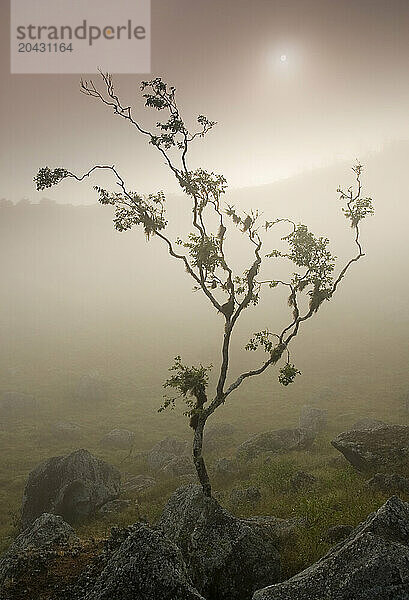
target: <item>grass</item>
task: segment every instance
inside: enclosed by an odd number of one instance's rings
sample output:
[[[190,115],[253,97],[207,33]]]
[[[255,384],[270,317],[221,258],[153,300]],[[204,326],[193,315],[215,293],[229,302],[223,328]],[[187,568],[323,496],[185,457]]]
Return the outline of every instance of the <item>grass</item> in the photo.
[[[329,429],[319,436],[310,450],[273,456],[267,463],[262,457],[250,463],[241,463],[238,472],[228,477],[213,475],[214,489],[221,504],[238,516],[267,515],[299,519],[300,525],[282,549],[283,577],[287,578],[314,562],[330,548],[325,536],[329,527],[340,524],[357,525],[386,500],[388,495],[370,490],[365,483],[366,477],[354,471],[330,444],[332,438],[362,416],[372,416],[394,423],[409,424],[408,414],[402,411],[402,393],[398,384],[385,402],[385,387],[376,388],[375,383],[365,391],[358,377],[350,376],[347,388],[343,380],[338,385],[329,372],[328,379],[322,381],[321,393],[317,393],[316,381],[306,378],[304,386],[289,392],[275,386],[273,403],[271,385],[261,378],[242,390],[231,403],[221,408],[218,420],[232,422],[236,427],[236,432],[221,453],[208,454],[207,458],[210,468],[217,456],[233,457],[238,444],[257,431],[296,426],[301,406],[307,402],[328,410]],[[122,373],[115,364],[115,376],[109,377],[110,389],[108,398],[93,406],[75,400],[75,387],[80,375],[64,375],[60,369],[43,372],[29,368],[15,380],[9,375],[0,380],[0,390],[17,389],[34,393],[38,399],[37,409],[31,413],[3,415],[0,431],[0,552],[4,551],[17,531],[22,494],[27,475],[36,464],[49,457],[68,453],[79,447],[85,447],[95,455],[117,466],[126,477],[143,473],[157,478],[158,485],[141,494],[129,493],[123,496],[134,501],[131,506],[120,514],[108,517],[98,516],[77,530],[82,538],[104,538],[113,525],[125,526],[141,518],[153,523],[157,520],[167,500],[180,481],[151,473],[141,453],[169,434],[189,439],[191,433],[180,411],[157,414],[162,392],[154,366],[142,382],[125,374],[129,372],[125,364]],[[104,434],[116,426],[136,431],[135,453],[129,457],[127,451],[103,449],[99,443]],[[261,500],[255,504],[232,505],[229,492],[236,487],[251,486],[261,488]],[[60,420],[75,421],[83,427],[82,437],[77,441],[67,442],[53,432],[53,424]],[[292,490],[288,480],[300,469],[314,475],[316,482],[310,489]],[[155,383],[151,388],[146,383],[150,375]]]

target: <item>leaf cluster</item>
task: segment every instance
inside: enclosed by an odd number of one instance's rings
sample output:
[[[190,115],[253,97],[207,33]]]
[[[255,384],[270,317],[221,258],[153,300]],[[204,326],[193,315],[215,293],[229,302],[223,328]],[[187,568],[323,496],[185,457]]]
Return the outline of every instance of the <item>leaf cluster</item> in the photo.
[[[214,273],[215,269],[222,264],[222,257],[219,253],[219,242],[217,237],[211,234],[209,235],[197,235],[191,232],[188,236],[188,241],[183,242],[181,239],[177,239],[177,243],[187,249],[191,258],[192,265],[201,269],[205,269],[209,273]]]
[[[197,121],[201,128],[195,134],[190,134],[180,114],[175,97],[176,89],[174,86],[169,86],[158,77],[149,81],[143,81],[141,84],[141,90],[146,92],[142,95],[145,99],[145,106],[160,111],[167,111],[169,115],[166,121],[157,121],[156,126],[158,133],[150,135],[150,143],[159,148],[164,148],[166,151],[175,146],[181,150],[186,149],[186,144],[191,141],[196,137],[204,137],[206,133],[217,123],[202,115],[197,116]]]
[[[374,214],[374,209],[371,198],[358,198],[348,203],[347,207],[341,209],[345,216],[351,223],[351,228],[356,228],[359,223],[365,218]]]
[[[127,193],[126,197],[120,193],[112,193],[95,185],[94,189],[98,192],[98,199],[101,204],[112,205],[115,207],[114,219],[113,220],[115,229],[122,232],[130,229],[135,225],[142,225],[145,234],[148,240],[155,232],[161,231],[166,228],[167,224],[165,217],[165,196],[162,191],[143,197],[133,192]]]
[[[282,385],[287,386],[294,382],[296,376],[301,373],[293,364],[287,363],[281,368],[279,372],[278,380]]]
[[[189,407],[193,408],[197,399],[203,396],[208,385],[209,379],[209,374],[213,365],[205,366],[201,364],[197,366],[188,366],[183,364],[180,356],[174,357],[174,363],[168,370],[174,374],[166,380],[163,385],[164,388],[172,388],[178,391],[181,397],[183,397],[186,403]],[[160,412],[170,406],[173,408],[177,398],[171,398],[164,396],[165,400],[160,410]]]
[[[63,168],[56,168],[52,170],[48,167],[45,167],[40,169],[34,179],[36,186],[37,191],[43,190],[59,183],[63,179],[69,176],[69,172]]]

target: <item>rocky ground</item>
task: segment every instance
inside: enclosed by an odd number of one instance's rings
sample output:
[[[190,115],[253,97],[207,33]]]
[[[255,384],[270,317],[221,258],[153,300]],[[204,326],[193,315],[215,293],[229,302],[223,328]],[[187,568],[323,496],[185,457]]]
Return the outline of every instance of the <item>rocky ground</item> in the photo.
[[[127,474],[84,449],[62,456],[48,458],[34,468],[26,480],[16,535],[0,561],[1,600],[107,600],[113,598],[120,600],[193,600],[270,600],[396,600],[409,599],[409,433],[409,426],[388,425],[377,419],[360,419],[331,440],[339,455],[326,458],[326,470],[321,469],[323,437],[328,426],[326,410],[304,406],[297,427],[267,431],[237,443],[235,426],[220,422],[210,427],[205,442],[214,487],[214,498],[206,498],[196,483],[187,441],[169,435],[146,451],[133,455],[134,435],[128,430],[114,429],[100,441],[132,455],[145,473]],[[328,490],[328,471],[333,472],[333,482],[351,487],[351,506],[341,506],[340,497]],[[70,432],[68,425],[59,431]],[[69,435],[78,436],[76,428]]]

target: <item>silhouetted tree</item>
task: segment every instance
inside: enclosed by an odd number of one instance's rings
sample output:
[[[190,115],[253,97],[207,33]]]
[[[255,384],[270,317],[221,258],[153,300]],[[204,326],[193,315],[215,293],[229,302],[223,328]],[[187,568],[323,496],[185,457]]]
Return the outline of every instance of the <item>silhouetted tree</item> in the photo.
[[[141,84],[146,106],[166,116],[151,129],[146,129],[134,118],[131,106],[124,106],[115,91],[111,75],[100,72],[103,84],[102,91],[91,81],[81,81],[81,92],[101,101],[129,123],[157,149],[190,202],[188,207],[192,215],[192,230],[185,238],[174,241],[167,235],[166,200],[163,191],[144,196],[129,190],[115,166],[95,165],[81,177],[63,168],[41,168],[35,178],[37,189],[42,190],[69,178],[81,181],[100,170],[112,171],[119,189],[113,192],[95,186],[100,203],[114,206],[114,227],[122,232],[136,226],[141,226],[147,238],[156,237],[164,243],[171,257],[179,261],[194,283],[194,289],[200,290],[223,319],[223,333],[220,369],[214,391],[209,393],[209,372],[212,366],[187,366],[178,355],[171,369],[171,375],[163,386],[176,390],[187,405],[186,413],[194,430],[193,457],[199,480],[206,494],[211,496],[211,486],[202,453],[203,434],[206,421],[246,379],[257,376],[283,360],[277,379],[285,386],[293,382],[299,372],[290,359],[289,344],[299,333],[303,323],[315,315],[324,301],[330,301],[350,266],[364,256],[360,240],[360,222],[373,212],[371,199],[362,197],[361,175],[362,165],[353,166],[357,186],[337,190],[344,204],[343,211],[353,230],[356,253],[337,273],[335,257],[329,251],[329,239],[317,237],[304,225],[280,218],[262,223],[257,210],[242,214],[234,206],[221,203],[227,187],[226,179],[221,175],[201,169],[192,170],[188,162],[188,153],[192,143],[206,135],[217,123],[200,114],[196,131],[189,131],[177,104],[175,90],[159,78]],[[275,289],[278,285],[288,288],[288,302],[291,312],[290,320],[278,333],[266,329],[254,333],[245,348],[250,351],[261,350],[266,354],[259,367],[242,373],[232,382],[227,383],[232,333],[244,311],[258,302],[263,289]],[[226,250],[226,243],[232,227],[238,228],[252,249],[252,257],[246,271],[237,273]],[[258,278],[262,263],[286,258],[291,264],[289,279]],[[288,247],[288,252],[270,249],[266,254],[264,236],[282,223],[289,230],[283,238]],[[166,396],[160,411],[175,405],[176,398]]]

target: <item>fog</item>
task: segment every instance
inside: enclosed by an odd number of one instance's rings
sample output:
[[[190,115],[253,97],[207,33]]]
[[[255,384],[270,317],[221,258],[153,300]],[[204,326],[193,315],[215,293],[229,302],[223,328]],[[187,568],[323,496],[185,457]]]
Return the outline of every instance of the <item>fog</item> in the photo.
[[[189,363],[213,364],[217,371],[223,327],[222,318],[200,293],[192,291],[192,282],[177,260],[171,258],[159,239],[146,241],[142,232],[136,228],[126,233],[115,232],[110,207],[61,205],[43,198],[37,205],[22,201],[16,205],[2,201],[0,225],[2,299],[1,306],[1,387],[5,390],[11,387],[31,392],[29,372],[52,373],[75,379],[94,369],[113,379],[130,378],[154,390],[152,401],[156,407],[161,401],[161,385],[174,356],[179,354]],[[289,397],[323,388],[337,381],[368,398],[374,390],[389,390],[384,402],[397,401],[408,386],[406,368],[408,317],[406,263],[408,255],[406,185],[403,174],[409,157],[409,144],[396,142],[364,158],[363,193],[374,198],[375,214],[363,223],[361,232],[366,257],[351,269],[334,298],[323,306],[317,315],[306,324],[292,345],[292,358],[303,374],[288,393]],[[340,209],[337,186],[347,187],[355,180],[349,163],[340,163],[268,185],[227,192],[225,201],[245,210],[258,207],[266,219],[285,217],[307,224],[313,233],[330,237],[332,251],[338,258],[338,270],[354,252],[352,233]],[[248,308],[233,339],[231,368],[233,377],[244,367],[258,365],[261,357],[244,351],[243,347],[253,332],[266,328],[276,332],[289,322],[290,312],[283,289],[264,290],[260,306]],[[187,199],[171,195],[166,202],[172,237],[185,233],[190,210]],[[242,236],[236,234],[227,252],[240,269],[250,266],[251,251]],[[266,251],[280,246],[280,237],[289,231],[284,226],[266,237]],[[269,396],[279,392],[275,372],[263,376],[263,385]],[[238,396],[246,396],[254,391],[253,382],[248,382]],[[63,182],[72,194],[78,193],[78,185]],[[16,373],[22,373],[23,381],[19,383]]]
[[[0,287],[0,596],[2,600],[105,600],[202,598],[206,600],[385,598],[408,598],[409,442],[408,166],[409,162],[408,0],[205,0],[152,0],[147,38],[151,45],[151,73],[125,75],[127,62],[141,48],[133,45],[123,64],[112,41],[94,40],[91,50],[117,60],[120,74],[104,72],[79,73],[13,74],[9,56],[14,42],[9,30],[11,2],[0,1]],[[192,230],[192,196],[182,194],[183,186],[201,185],[206,227],[206,285],[196,291],[188,266],[170,253],[166,238],[200,270],[186,243]],[[285,285],[262,287],[257,305],[232,310],[251,288],[255,227],[263,238],[262,263],[255,280],[288,282],[308,265],[296,302]],[[131,218],[141,218],[151,234],[149,240],[140,225],[120,233],[114,227],[114,209],[104,191],[117,192],[127,190],[155,206],[141,216],[142,199]],[[334,278],[302,256],[267,256],[287,252],[291,224],[304,223],[313,234],[329,239],[330,254],[298,237],[292,249],[302,254],[314,250],[316,261],[336,259]],[[140,3],[58,0],[62,23],[65,7],[90,10],[86,22],[110,22]],[[363,164],[361,199],[372,198],[375,213],[351,228],[357,213],[344,216],[339,192],[357,184],[353,166]],[[234,206],[243,220],[225,217],[226,237],[208,198],[210,173],[224,175],[228,186],[220,207]],[[28,67],[42,71],[42,58],[73,58],[84,67],[75,38],[71,54],[58,45],[22,46]],[[251,352],[244,349],[255,332],[299,332],[287,342]],[[233,325],[227,379],[223,381],[222,345]],[[231,295],[221,250],[234,276],[240,276]],[[40,27],[53,26],[40,11],[48,2],[35,0]],[[162,206],[160,190],[165,197],[167,227],[154,211]],[[325,294],[333,296],[309,314]],[[365,254],[357,259],[358,238]],[[108,206],[99,204],[95,186]],[[258,210],[258,225],[248,216]],[[336,280],[349,260],[346,276]],[[263,224],[283,218],[270,229]],[[62,71],[75,62],[60,62]]]

